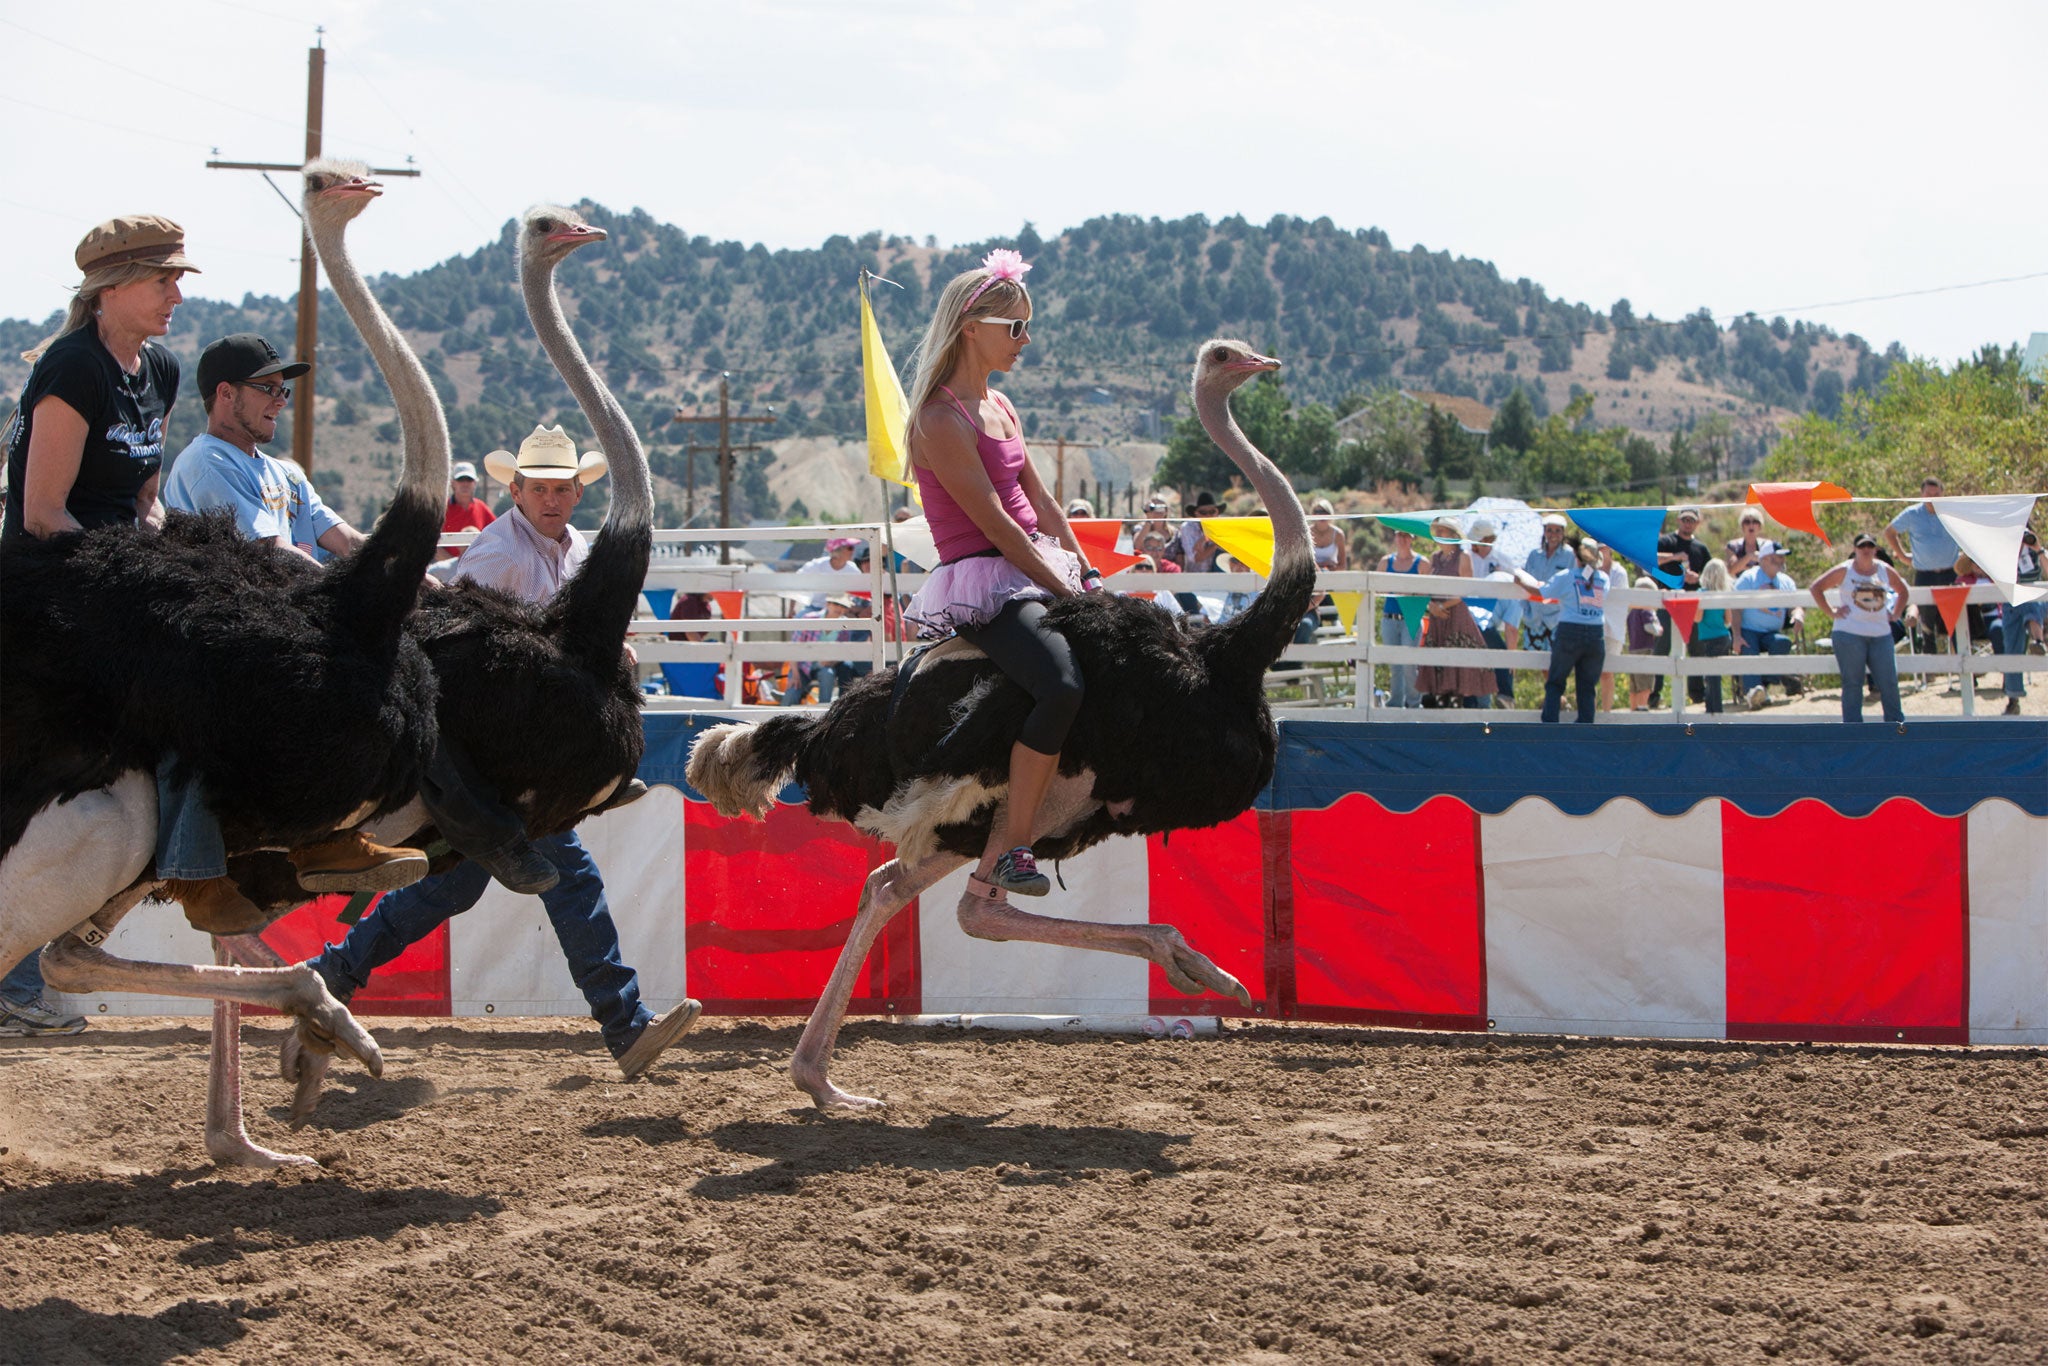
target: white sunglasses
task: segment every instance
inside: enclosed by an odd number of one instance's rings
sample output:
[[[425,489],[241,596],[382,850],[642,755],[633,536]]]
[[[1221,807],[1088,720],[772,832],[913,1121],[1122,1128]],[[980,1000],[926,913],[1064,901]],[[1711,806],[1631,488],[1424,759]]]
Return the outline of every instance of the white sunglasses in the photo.
[[[986,317],[974,320],[978,322],[1008,327],[1010,339],[1019,339],[1023,338],[1028,327],[1028,319],[1012,319],[996,317]]]

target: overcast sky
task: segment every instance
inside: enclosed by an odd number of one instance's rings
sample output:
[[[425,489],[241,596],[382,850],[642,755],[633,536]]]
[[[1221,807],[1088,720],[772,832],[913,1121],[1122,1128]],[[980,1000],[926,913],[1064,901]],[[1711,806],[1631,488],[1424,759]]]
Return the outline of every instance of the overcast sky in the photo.
[[[1027,219],[1048,233],[1100,214],[1320,217],[1472,257],[1601,309],[1626,296],[1642,314],[1785,312],[1942,360],[2048,328],[2048,107],[2038,97],[2048,6],[2025,4],[1626,3],[1234,4],[1043,0],[1001,6],[921,0],[779,0],[745,4],[398,0],[107,0],[82,8],[1,0],[0,202],[12,216],[0,265],[0,316],[41,318],[62,305],[83,229],[120,211],[159,211],[181,221],[204,272],[187,292],[222,298],[296,290],[296,224],[258,174],[203,169],[207,156],[295,163],[302,151],[306,50],[326,26],[326,150],[392,165],[414,157],[426,178],[397,182],[350,239],[367,270],[409,271],[473,249],[530,202],[588,197],[620,210],[638,206],[693,233],[794,248],[873,229],[957,242],[1011,234]],[[1821,308],[1835,301],[1932,289],[1916,298]]]

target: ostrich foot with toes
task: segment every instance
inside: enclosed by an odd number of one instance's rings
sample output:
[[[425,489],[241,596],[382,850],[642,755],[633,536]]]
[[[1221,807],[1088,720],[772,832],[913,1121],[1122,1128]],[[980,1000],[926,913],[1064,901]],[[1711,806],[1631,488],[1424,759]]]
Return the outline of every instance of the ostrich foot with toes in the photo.
[[[971,893],[963,897],[957,911],[958,924],[970,936],[997,942],[1008,941],[1035,942],[1118,953],[1149,960],[1162,968],[1173,988],[1190,996],[1212,991],[1232,997],[1248,1009],[1253,1005],[1250,994],[1240,981],[1188,944],[1179,929],[1167,924],[1112,925],[1042,916],[1020,910],[1007,902],[984,899]]]
[[[306,1022],[287,1034],[280,1047],[280,1075],[295,1087],[290,1109],[290,1125],[295,1130],[304,1126],[317,1107],[326,1074],[332,1062],[333,1040],[322,1036]]]

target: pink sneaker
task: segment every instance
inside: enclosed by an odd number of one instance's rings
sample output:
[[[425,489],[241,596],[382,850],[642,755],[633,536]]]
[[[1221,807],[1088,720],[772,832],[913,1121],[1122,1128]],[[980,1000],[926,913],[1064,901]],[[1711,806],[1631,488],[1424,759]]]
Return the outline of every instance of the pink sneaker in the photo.
[[[1037,869],[1035,858],[1030,848],[1019,846],[1000,856],[993,871],[990,882],[1011,892],[1023,895],[1044,896],[1050,891],[1051,881]]]

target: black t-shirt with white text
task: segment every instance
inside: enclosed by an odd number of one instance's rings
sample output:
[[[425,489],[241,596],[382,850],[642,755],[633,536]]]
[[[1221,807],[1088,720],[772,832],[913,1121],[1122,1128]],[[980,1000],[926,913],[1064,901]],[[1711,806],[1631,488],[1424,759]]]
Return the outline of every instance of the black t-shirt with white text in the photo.
[[[83,416],[88,430],[78,472],[66,501],[67,510],[85,529],[136,522],[138,492],[163,466],[167,418],[176,400],[181,369],[175,357],[159,343],[144,342],[138,373],[129,376],[101,342],[95,326],[88,324],[55,340],[34,367],[22,391],[17,422],[13,423],[6,455],[9,491],[3,535],[10,540],[26,534],[23,518],[27,463],[36,406],[46,398],[55,397]]]
[[[1710,560],[1711,554],[1706,544],[1698,539],[1674,532],[1661,535],[1658,541],[1659,561],[1658,568],[1684,576],[1677,563],[1665,560],[1665,555],[1675,552],[1682,552],[1691,571],[1692,582],[1683,586],[1697,588],[1697,577]]]

